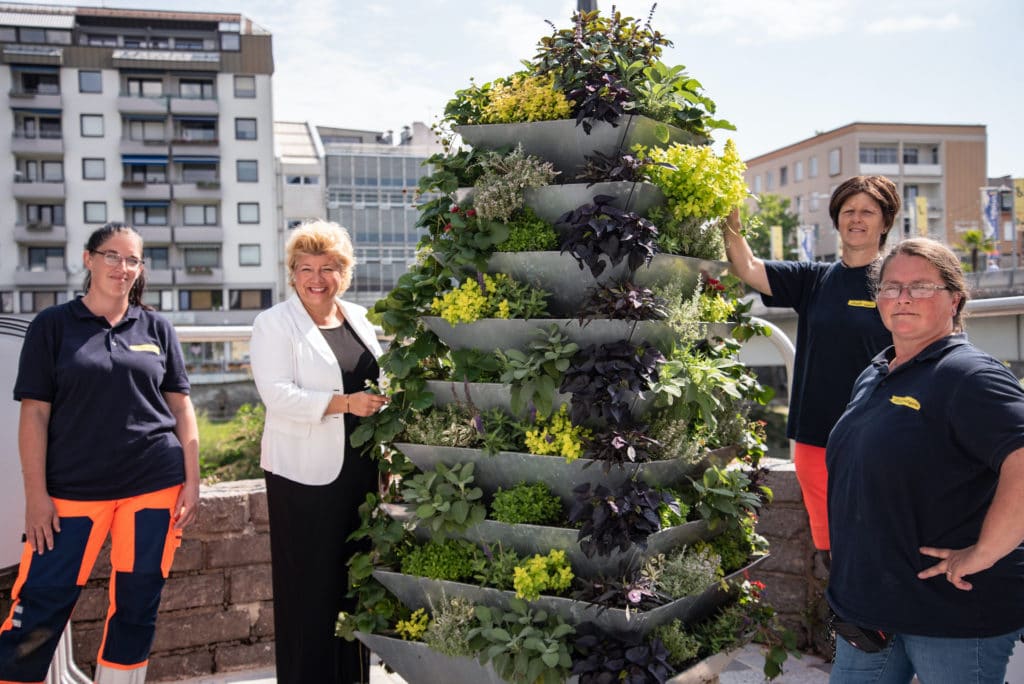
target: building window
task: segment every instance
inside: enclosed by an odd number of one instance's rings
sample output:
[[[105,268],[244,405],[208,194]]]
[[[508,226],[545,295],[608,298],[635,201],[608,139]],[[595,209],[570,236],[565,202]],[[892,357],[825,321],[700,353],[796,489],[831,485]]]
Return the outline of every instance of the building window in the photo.
[[[188,162],[182,163],[181,170],[181,181],[185,183],[217,183],[219,180],[219,173],[218,164],[214,163],[199,163]]]
[[[107,220],[107,209],[106,202],[83,202],[83,217],[85,223],[105,223]]]
[[[257,120],[254,118],[235,118],[235,137],[239,140],[257,140]]]
[[[85,180],[105,180],[105,159],[101,158],[83,158],[82,163],[82,178]]]
[[[34,313],[58,304],[56,292],[42,292],[40,291],[30,292],[23,291],[19,293],[20,297],[20,313]]]
[[[756,175],[753,180],[753,194],[760,194],[762,191],[762,179],[761,175]]]
[[[784,166],[779,168],[779,177],[780,187],[788,185],[788,167]]]
[[[176,50],[187,51],[200,51],[204,49],[204,44],[202,38],[192,38],[176,37],[174,40],[174,45]]]
[[[217,122],[216,118],[204,119],[195,118],[197,119],[178,119],[176,122],[176,133],[175,138],[181,142],[215,142],[218,140],[217,129]]]
[[[765,187],[766,191],[770,191],[774,189],[774,175],[771,171],[767,171],[765,175]]]
[[[160,164],[126,164],[124,172],[125,181],[134,183],[157,184],[162,184],[167,182],[166,173],[166,165]]]
[[[898,164],[898,151],[896,147],[870,146],[862,146],[859,150],[859,161],[863,164]],[[831,153],[830,151],[830,166],[831,164]]]
[[[184,264],[186,269],[205,268],[211,269],[219,267],[220,263],[220,248],[184,248]]]
[[[259,223],[260,218],[259,213],[259,203],[244,203],[240,202],[237,206],[238,223],[243,224],[250,224]]]
[[[217,205],[188,204],[183,206],[183,223],[186,225],[217,225]]]
[[[165,247],[143,247],[143,257],[145,261],[146,267],[152,270],[166,270],[170,268],[169,257],[169,248]]]
[[[149,120],[129,119],[125,121],[127,129],[127,139],[134,141],[148,141],[163,142],[166,140],[165,123],[159,120]]]
[[[11,291],[0,291],[0,313],[9,314],[14,313],[14,293]]]
[[[17,168],[15,172],[15,183],[32,182],[57,183],[63,182],[63,163],[59,161],[27,160],[20,160],[17,164]]]
[[[819,173],[818,168],[818,161],[817,157],[811,157],[808,161],[808,178],[817,178]]]
[[[51,226],[54,225],[61,226],[65,225],[64,204],[28,204],[26,207],[26,224],[31,224]]]
[[[222,309],[223,303],[223,294],[221,290],[181,290],[179,293],[179,310],[184,311],[196,310],[197,311],[217,311]]]
[[[15,76],[12,94],[33,95],[49,95],[60,94],[59,74],[55,72],[16,71],[13,75]]]
[[[258,244],[239,244],[239,266],[261,266],[261,246]]]
[[[173,292],[168,290],[156,290],[146,289],[143,294],[142,300],[143,304],[150,306],[154,309],[160,311],[168,311],[172,309],[173,305]]]
[[[163,81],[159,79],[145,78],[129,78],[127,81],[126,95],[137,97],[158,97],[163,95]]]
[[[64,248],[60,247],[30,247],[28,250],[28,267],[30,271],[60,270],[64,268]]]
[[[236,164],[237,182],[258,182],[258,164],[256,160],[237,160]]]
[[[103,114],[82,114],[80,117],[81,137],[102,137],[104,134]]]
[[[134,206],[126,207],[125,215],[130,217],[130,221],[134,226],[155,225],[168,225],[168,209],[166,205],[160,206]]]
[[[27,138],[58,139],[62,138],[61,121],[60,117],[52,117],[18,112],[15,116],[15,125],[14,138]]]
[[[255,76],[247,75],[234,75],[234,94],[236,98],[256,98],[256,81]]]
[[[833,176],[841,174],[841,148],[834,148],[828,152],[828,157],[829,175]]]
[[[793,169],[794,182],[798,182],[802,181],[804,176],[803,163],[802,161],[795,161]]]
[[[240,51],[240,35],[237,33],[221,33],[221,51]]]
[[[213,80],[204,80],[182,79],[179,84],[179,97],[190,99],[215,99]]]
[[[909,148],[905,147],[903,151],[903,163],[906,164],[915,164],[915,165],[919,163],[919,150],[916,148]]]
[[[233,310],[261,310],[271,307],[271,290],[267,289],[249,289],[245,290],[229,290],[229,308]]]
[[[285,180],[286,184],[293,185],[319,185],[319,177],[315,175],[288,175]]]
[[[81,93],[102,93],[102,79],[100,71],[79,70],[78,74],[79,78],[79,89]]]

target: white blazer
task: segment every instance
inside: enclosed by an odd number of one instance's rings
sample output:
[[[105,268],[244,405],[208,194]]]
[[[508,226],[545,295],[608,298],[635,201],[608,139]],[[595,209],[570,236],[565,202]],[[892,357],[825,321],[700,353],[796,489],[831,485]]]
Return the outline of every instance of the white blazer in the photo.
[[[251,368],[257,389],[266,408],[266,419],[261,444],[261,467],[275,474],[302,484],[323,485],[334,481],[342,469],[346,441],[343,414],[323,415],[334,393],[357,393],[365,388],[343,388],[341,369],[333,352],[297,296],[293,294],[290,298],[259,314],[254,321],[250,347]],[[364,307],[338,299],[344,316],[360,339],[376,358],[382,351]]]

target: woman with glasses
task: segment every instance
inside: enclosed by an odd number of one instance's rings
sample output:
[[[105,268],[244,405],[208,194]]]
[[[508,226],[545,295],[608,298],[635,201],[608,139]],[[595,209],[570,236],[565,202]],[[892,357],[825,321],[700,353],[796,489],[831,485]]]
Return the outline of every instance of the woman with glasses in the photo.
[[[899,243],[876,270],[878,310],[894,344],[878,355],[856,381],[850,404],[831,433],[827,447],[832,564],[827,598],[838,618],[837,654],[830,681],[842,684],[856,682],[909,683],[914,675],[927,684],[1002,684],[1009,657],[1024,625],[1024,390],[1017,378],[1000,362],[971,345],[964,334],[963,311],[968,294],[958,258],[944,245],[922,237]]]
[[[198,435],[182,353],[172,325],[141,302],[145,286],[141,236],[127,224],[109,223],[91,234],[82,257],[85,269],[84,296],[40,312],[31,323],[24,342],[13,397],[21,402],[18,442],[26,495],[25,546],[12,596],[12,613],[0,626],[0,682],[43,682],[59,639],[108,533],[111,538],[110,607],[99,651],[95,679],[98,684],[143,683],[161,592],[184,528],[194,519],[199,498]]]
[[[369,493],[377,491],[378,466],[371,456],[351,446],[349,437],[363,419],[386,405],[386,398],[367,389],[367,383],[380,381],[377,359],[382,351],[364,308],[341,298],[351,283],[355,262],[352,243],[346,230],[335,223],[317,220],[302,224],[292,232],[286,245],[286,265],[294,296],[261,313],[254,321],[250,352],[254,379],[267,411],[261,446],[261,465],[265,471],[269,515],[274,613],[276,674],[278,684],[346,684],[369,681],[368,652],[357,642],[348,642],[334,635],[339,612],[354,610],[355,602],[348,598],[348,561],[354,553],[368,549],[367,541],[351,542],[347,537],[361,525],[358,509]]]
[[[725,231],[726,252],[734,274],[760,293],[765,306],[793,308],[799,315],[787,434],[794,442],[793,459],[808,514],[814,547],[823,553],[830,549],[826,501],[827,477],[824,448],[830,431],[847,403],[854,380],[875,354],[890,344],[890,336],[881,323],[868,282],[868,269],[878,258],[902,204],[895,183],[882,176],[856,176],[839,185],[830,198],[829,213],[842,245],[841,259],[835,263],[784,261],[765,261],[755,256],[741,234],[738,213],[734,211],[727,220]]]

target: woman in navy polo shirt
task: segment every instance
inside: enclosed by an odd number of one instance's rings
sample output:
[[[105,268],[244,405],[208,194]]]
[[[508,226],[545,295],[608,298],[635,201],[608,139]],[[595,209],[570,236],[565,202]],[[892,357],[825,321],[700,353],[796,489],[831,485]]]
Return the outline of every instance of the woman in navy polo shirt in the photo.
[[[878,259],[901,203],[895,183],[882,176],[856,176],[842,183],[831,196],[828,211],[842,243],[841,260],[836,263],[780,261],[765,261],[755,256],[740,232],[738,212],[731,213],[725,228],[726,249],[733,273],[760,293],[766,306],[793,308],[799,315],[787,434],[794,442],[793,459],[810,522],[813,543],[820,552],[830,549],[826,501],[827,477],[824,448],[830,431],[846,406],[854,380],[874,355],[890,344],[890,336],[881,323],[868,282],[868,267]]]
[[[90,236],[83,257],[86,274],[84,296],[40,312],[30,324],[24,343],[13,397],[21,403],[18,441],[26,496],[25,547],[12,596],[14,607],[0,627],[0,682],[40,682],[45,679],[56,645],[107,535],[111,534],[111,603],[98,656],[97,684],[143,683],[161,592],[184,528],[193,520],[199,496],[198,435],[182,354],[172,325],[141,303],[144,287],[141,236],[128,225],[109,222]]]
[[[832,564],[827,598],[839,619],[836,660],[830,681],[843,684],[858,682],[907,683],[915,674],[925,684],[1002,684],[1009,657],[1024,625],[1024,390],[1017,378],[1000,362],[971,345],[963,332],[962,314],[968,293],[958,258],[944,245],[922,237],[899,243],[880,265],[876,295],[882,320],[893,336],[893,345],[877,356],[856,382],[851,403],[831,433],[827,448]]]

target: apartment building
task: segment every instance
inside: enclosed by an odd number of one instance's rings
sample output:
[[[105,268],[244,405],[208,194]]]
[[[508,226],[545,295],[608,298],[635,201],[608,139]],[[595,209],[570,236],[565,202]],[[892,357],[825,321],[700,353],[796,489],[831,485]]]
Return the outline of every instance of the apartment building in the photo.
[[[981,187],[986,186],[986,128],[982,125],[871,123],[857,122],[829,131],[747,160],[746,180],[753,194],[770,193],[790,198],[792,211],[798,214],[812,246],[811,251],[816,259],[834,260],[840,245],[828,214],[828,200],[835,188],[847,177],[864,174],[884,174],[896,183],[903,199],[903,208],[893,229],[900,236],[928,235],[952,245],[958,244],[963,231],[981,226]],[[1012,241],[1000,246],[1004,253],[1013,250]]]
[[[32,314],[79,293],[84,274],[80,258],[87,236],[105,221],[118,220],[134,224],[145,240],[147,302],[179,324],[242,324],[274,302],[280,260],[271,97],[272,54],[270,34],[240,14],[65,7],[0,3],[0,99],[0,127],[12,132],[0,142],[0,313]]]

